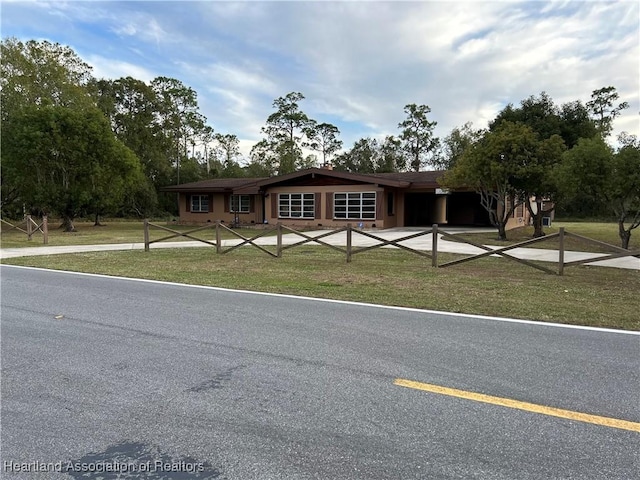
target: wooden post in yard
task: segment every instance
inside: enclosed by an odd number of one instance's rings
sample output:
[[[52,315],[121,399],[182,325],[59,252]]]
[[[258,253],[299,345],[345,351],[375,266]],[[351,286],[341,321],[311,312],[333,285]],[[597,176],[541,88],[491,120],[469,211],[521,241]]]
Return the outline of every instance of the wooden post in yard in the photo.
[[[48,218],[45,214],[43,217],[42,229],[43,233],[43,240],[44,244],[48,244]]]
[[[438,226],[437,224],[433,224],[432,229],[432,267],[438,268]]]
[[[143,221],[144,231],[144,248],[145,252],[149,252],[150,247],[149,246],[149,223],[147,218],[146,217]]]
[[[346,259],[347,263],[351,263],[352,247],[352,226],[349,222],[349,224],[347,224],[346,237]]]
[[[26,215],[26,226],[28,241],[32,241],[33,229],[32,220],[31,215]]]
[[[221,238],[220,223],[219,219],[216,223],[215,233],[216,235],[216,254],[220,254],[222,250]]]
[[[559,227],[559,250],[558,273],[561,277],[563,275],[564,265],[564,256],[565,252],[564,239],[565,230],[564,227]]]
[[[277,258],[281,258],[282,256],[282,226],[281,222],[278,222],[277,225],[277,253],[276,251]]]

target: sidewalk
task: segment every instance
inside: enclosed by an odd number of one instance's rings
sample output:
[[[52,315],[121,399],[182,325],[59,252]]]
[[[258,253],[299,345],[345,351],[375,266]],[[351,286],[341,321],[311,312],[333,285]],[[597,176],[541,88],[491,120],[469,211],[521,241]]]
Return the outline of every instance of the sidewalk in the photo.
[[[124,243],[118,244],[51,246],[0,249],[0,260],[20,257],[104,251],[144,250],[144,243]],[[558,251],[550,249],[517,248],[505,252],[517,258],[554,263],[558,263]],[[438,237],[438,252],[466,254],[474,255],[485,251],[468,244],[448,241]],[[623,257],[616,259],[587,263],[591,265],[636,270],[640,270],[640,259],[633,257]],[[151,244],[149,248],[179,248],[212,247],[205,243],[193,241],[183,241],[179,242],[164,242]],[[430,251],[432,246],[432,238],[430,234],[413,239],[402,241],[402,245],[418,250]],[[387,240],[394,240],[411,235],[416,232],[409,231],[387,230],[372,233]],[[597,257],[603,254],[575,251],[565,251],[565,262]],[[377,245],[379,241],[354,233],[352,239],[353,247],[361,247]],[[335,246],[346,246],[346,232],[341,232],[323,238],[322,241]],[[276,236],[257,238],[256,244],[266,246],[276,246]],[[285,234],[283,238],[283,245],[289,245],[305,239],[295,234]],[[223,247],[228,247],[242,243],[240,239],[222,240]],[[327,233],[327,230],[304,232],[308,236],[315,237]],[[497,249],[501,247],[488,245],[489,248]],[[386,246],[382,248],[396,248],[392,246]]]

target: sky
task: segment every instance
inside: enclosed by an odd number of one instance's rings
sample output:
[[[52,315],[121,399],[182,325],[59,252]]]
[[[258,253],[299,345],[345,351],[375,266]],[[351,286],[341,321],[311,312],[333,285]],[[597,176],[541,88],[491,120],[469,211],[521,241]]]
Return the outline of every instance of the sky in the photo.
[[[28,1],[2,0],[0,14],[2,38],[15,37],[21,40],[46,40],[69,46],[92,67],[94,77],[112,79],[130,76],[148,82],[159,76],[176,78],[197,92],[200,111],[217,133],[238,135],[244,156],[262,136],[261,129],[273,110],[273,100],[295,91],[305,95],[299,106],[310,118],[338,126],[346,150],[362,137],[379,138],[399,134],[398,123],[405,119],[404,106],[413,103],[430,106],[429,120],[438,122],[434,134],[442,139],[455,127],[471,121],[476,128],[484,128],[508,103],[519,105],[522,100],[545,91],[558,104],[578,100],[586,103],[594,90],[613,85],[629,107],[615,122],[612,140],[621,130],[640,136],[640,3],[636,0],[610,1],[413,1],[273,1]]]

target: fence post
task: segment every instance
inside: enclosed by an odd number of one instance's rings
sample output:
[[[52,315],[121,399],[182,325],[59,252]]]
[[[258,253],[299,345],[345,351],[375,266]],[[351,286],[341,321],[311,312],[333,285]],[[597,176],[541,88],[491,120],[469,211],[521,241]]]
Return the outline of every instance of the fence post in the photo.
[[[281,222],[277,222],[277,250],[276,255],[277,253],[277,258],[281,258],[282,256],[282,246],[283,248],[282,239],[282,226]]]
[[[559,231],[559,254],[558,269],[559,267],[558,273],[561,277],[563,275],[564,267],[564,263],[565,249],[564,240],[565,228],[560,226]]]
[[[43,217],[42,229],[43,233],[43,240],[44,244],[48,244],[48,218],[45,214]]]
[[[216,237],[216,254],[220,254],[222,250],[221,239],[220,222],[219,219],[216,223],[215,233]]]
[[[144,248],[145,252],[149,252],[150,247],[149,246],[149,223],[147,218],[146,217],[143,221],[144,229]]]
[[[433,224],[432,229],[432,267],[438,268],[438,224]]]
[[[28,241],[32,241],[33,229],[32,220],[31,215],[26,215],[26,225]]]
[[[352,247],[352,226],[349,222],[349,224],[347,224],[346,237],[346,259],[347,263],[351,263]]]

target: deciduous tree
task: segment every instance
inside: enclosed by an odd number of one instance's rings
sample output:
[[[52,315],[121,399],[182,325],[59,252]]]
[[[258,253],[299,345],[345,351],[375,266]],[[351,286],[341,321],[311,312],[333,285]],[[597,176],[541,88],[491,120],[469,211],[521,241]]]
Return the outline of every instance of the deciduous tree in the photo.
[[[38,41],[32,40],[25,42],[12,38],[2,39],[1,48],[0,79],[0,98],[2,106],[1,117],[3,121],[15,113],[26,107],[52,105],[73,108],[84,108],[92,105],[92,100],[86,87],[92,79],[91,73],[92,67],[83,61],[70,47],[46,41]]]
[[[589,110],[579,101],[568,102],[558,107],[546,92],[541,92],[539,96],[531,96],[521,101],[520,106],[516,107],[510,104],[503,109],[489,125],[490,130],[496,128],[505,120],[512,122],[520,122],[532,128],[539,136],[542,141],[558,134],[563,140],[566,146],[570,148],[577,143],[579,138],[590,138],[597,133],[596,124],[589,116]]]
[[[375,173],[389,173],[405,171],[407,163],[406,155],[402,147],[402,142],[399,138],[392,136],[387,136],[383,142],[379,146],[375,169]]]
[[[529,127],[538,137],[539,143],[531,154],[527,167],[523,172],[523,176],[520,180],[521,194],[534,225],[534,237],[544,236],[543,225],[543,217],[551,214],[556,206],[557,183],[553,173],[555,165],[562,161],[562,153],[567,145],[572,146],[583,136],[589,138],[597,134],[595,123],[589,117],[586,107],[578,101],[567,103],[558,108],[548,94],[542,92],[538,97],[531,96],[521,102],[520,107],[506,106],[490,125],[490,129],[495,129],[505,121],[520,123]]]
[[[163,128],[158,122],[157,112],[160,108],[156,94],[152,88],[142,81],[129,77],[112,80],[99,80],[92,85],[97,104],[109,120],[112,129],[117,138],[135,153],[140,160],[145,178],[141,181],[150,185],[139,185],[140,193],[134,195],[130,201],[133,210],[137,212],[153,213],[157,207],[159,188],[170,184],[173,177],[172,157],[168,153],[169,141],[164,135]]]
[[[66,107],[49,105],[49,106],[25,108],[20,114],[12,118],[2,130],[2,152],[3,174],[8,175],[19,190],[21,199],[28,207],[59,214],[62,218],[65,231],[74,231],[73,219],[81,213],[88,211],[97,212],[120,205],[126,192],[141,176],[141,168],[136,155],[114,137],[107,120],[97,108],[79,110]]]
[[[350,150],[339,155],[334,160],[334,167],[336,170],[357,173],[374,173],[377,161],[379,147],[378,142],[374,139],[368,137],[357,140]]]
[[[32,40],[25,42],[12,38],[2,39],[0,46],[0,105],[0,120],[2,124],[2,130],[6,130],[12,121],[23,114],[23,110],[49,106],[62,106],[79,109],[92,107],[93,101],[86,86],[92,79],[90,66],[79,58],[71,48],[56,43]],[[22,207],[19,188],[5,172],[4,164],[1,180],[1,206],[3,214],[22,212]]]
[[[448,170],[454,167],[457,162],[468,148],[478,141],[482,134],[482,130],[475,130],[471,122],[467,122],[463,126],[454,128],[443,140],[441,146],[441,151],[437,158],[435,165],[438,169]]]
[[[443,185],[450,188],[473,188],[480,196],[483,207],[488,211],[491,223],[498,229],[499,240],[506,240],[506,225],[515,208],[524,201],[522,189],[527,167],[531,162],[532,154],[538,147],[537,136],[530,128],[522,124],[505,121],[493,130],[485,132],[479,140],[466,150],[454,167],[443,176]]]
[[[570,198],[585,192],[591,197],[607,205],[617,221],[622,247],[628,249],[632,230],[640,226],[640,145],[635,137],[626,135],[620,138],[621,146],[617,153],[600,136],[589,139],[581,139],[578,144],[564,154],[564,161],[556,170],[563,196]]]

